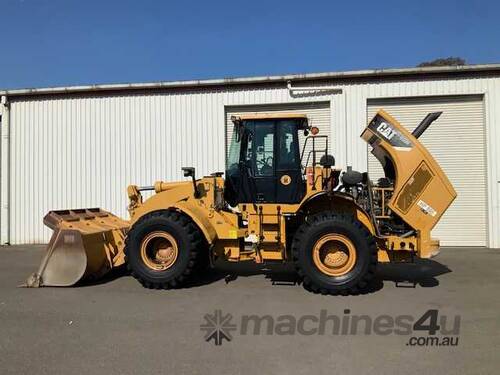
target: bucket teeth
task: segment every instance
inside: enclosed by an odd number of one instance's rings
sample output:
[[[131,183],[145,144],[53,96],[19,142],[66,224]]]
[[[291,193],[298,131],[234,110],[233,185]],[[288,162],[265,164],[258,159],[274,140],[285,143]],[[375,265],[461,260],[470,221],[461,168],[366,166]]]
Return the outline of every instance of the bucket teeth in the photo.
[[[28,278],[24,284],[19,285],[19,287],[36,288],[40,287],[41,285],[41,277],[38,273],[34,272],[36,273],[31,274]]]

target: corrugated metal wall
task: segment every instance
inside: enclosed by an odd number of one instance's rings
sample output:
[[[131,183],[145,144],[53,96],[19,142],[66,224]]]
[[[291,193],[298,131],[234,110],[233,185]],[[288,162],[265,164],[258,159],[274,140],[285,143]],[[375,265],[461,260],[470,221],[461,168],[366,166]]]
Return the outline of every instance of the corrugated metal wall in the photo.
[[[150,93],[114,95],[41,97],[37,99],[11,100],[11,162],[10,243],[47,242],[50,232],[42,225],[42,217],[49,209],[73,207],[99,206],[127,217],[125,187],[130,183],[147,184],[159,179],[181,179],[180,166],[195,165],[199,175],[224,169],[224,141],[225,106],[322,101],[329,100],[331,104],[332,149],[339,166],[351,165],[357,170],[366,170],[367,162],[366,145],[358,137],[366,123],[367,99],[420,96],[484,94],[486,123],[490,246],[500,247],[500,213],[498,209],[499,196],[500,164],[498,163],[500,107],[495,105],[500,99],[500,78],[475,78],[471,79],[446,79],[356,83],[344,84],[342,94],[291,97],[284,82],[280,85],[213,88],[199,91],[177,90]]]
[[[127,218],[127,198],[125,190],[128,184],[149,185],[158,180],[182,180],[181,166],[195,166],[198,176],[216,171],[223,171],[225,167],[225,130],[224,107],[230,105],[282,102],[288,99],[275,95],[276,90],[266,89],[258,91],[218,92],[202,91],[178,91],[156,94],[80,97],[46,97],[35,100],[14,101],[11,105],[11,116],[13,123],[11,134],[12,171],[11,176],[11,217],[10,240],[11,244],[47,242],[51,232],[41,224],[43,216],[50,209],[86,207],[101,207]]]

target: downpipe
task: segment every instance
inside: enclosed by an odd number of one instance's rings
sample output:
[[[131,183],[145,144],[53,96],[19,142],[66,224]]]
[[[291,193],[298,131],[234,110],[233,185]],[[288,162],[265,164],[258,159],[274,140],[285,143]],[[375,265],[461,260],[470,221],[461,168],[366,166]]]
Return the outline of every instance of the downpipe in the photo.
[[[0,218],[0,231],[1,244],[10,245],[10,166],[10,103],[7,96],[3,95],[0,100],[0,104],[2,108],[0,127],[1,137],[1,144],[0,148],[1,152],[0,181],[0,201],[1,205]]]

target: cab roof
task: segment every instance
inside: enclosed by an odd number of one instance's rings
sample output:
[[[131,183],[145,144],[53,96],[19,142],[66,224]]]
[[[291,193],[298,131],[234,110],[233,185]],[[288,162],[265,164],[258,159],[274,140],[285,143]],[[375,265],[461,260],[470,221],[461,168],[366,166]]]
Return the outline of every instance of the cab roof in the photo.
[[[235,115],[231,117],[231,121],[255,120],[278,119],[307,119],[307,116],[305,114],[291,113],[244,113],[246,114]]]

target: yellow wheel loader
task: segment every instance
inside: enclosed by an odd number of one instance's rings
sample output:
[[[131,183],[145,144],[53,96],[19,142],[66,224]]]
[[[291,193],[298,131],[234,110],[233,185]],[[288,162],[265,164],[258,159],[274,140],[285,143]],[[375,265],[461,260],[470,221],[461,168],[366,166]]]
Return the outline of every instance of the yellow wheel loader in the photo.
[[[183,168],[184,176],[191,179],[184,182],[158,182],[148,187],[128,186],[130,220],[126,221],[98,208],[48,212],[44,222],[55,231],[39,270],[28,279],[27,286],[70,286],[83,279],[99,278],[113,268],[126,264],[133,276],[147,288],[168,288],[177,287],[220,257],[228,261],[293,262],[302,281],[311,290],[326,294],[352,294],[365,287],[374,275],[378,262],[410,262],[414,257],[429,258],[439,253],[439,241],[431,239],[430,232],[455,198],[455,190],[435,160],[417,139],[441,113],[430,113],[412,133],[381,109],[366,127],[361,136],[372,148],[372,152],[382,164],[386,176],[374,183],[367,174],[349,169],[344,172],[335,167],[334,157],[328,153],[328,137],[318,134],[318,129],[309,125],[306,116],[298,114],[258,114],[233,117],[234,129],[224,180],[220,171],[196,180],[194,168]],[[154,194],[144,200],[141,192],[154,189]],[[302,137],[306,137],[302,151],[299,146]]]

